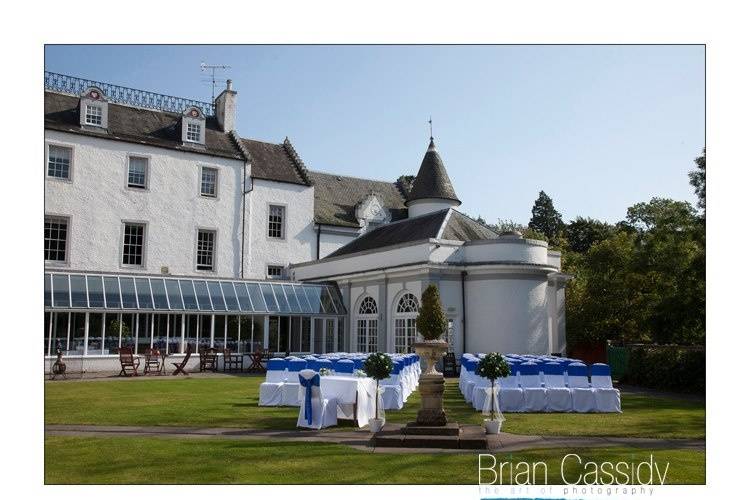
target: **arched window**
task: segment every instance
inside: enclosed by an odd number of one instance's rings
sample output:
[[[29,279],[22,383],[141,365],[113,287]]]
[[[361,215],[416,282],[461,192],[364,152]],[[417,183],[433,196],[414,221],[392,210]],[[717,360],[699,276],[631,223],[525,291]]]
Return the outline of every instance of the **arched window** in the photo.
[[[377,352],[378,346],[378,338],[377,334],[378,328],[378,311],[376,302],[371,296],[366,296],[361,302],[357,311],[357,352]]]
[[[416,319],[419,309],[419,303],[417,297],[410,293],[406,293],[398,301],[394,315],[395,326],[394,330],[395,346],[396,353],[405,353],[410,351],[410,347],[417,339]]]

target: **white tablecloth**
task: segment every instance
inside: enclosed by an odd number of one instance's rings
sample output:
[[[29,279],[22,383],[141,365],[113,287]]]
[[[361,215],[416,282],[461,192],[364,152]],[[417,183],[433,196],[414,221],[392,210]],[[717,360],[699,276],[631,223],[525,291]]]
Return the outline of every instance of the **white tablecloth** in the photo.
[[[325,399],[329,399],[336,398],[339,405],[352,405],[356,402],[357,406],[356,413],[356,419],[360,428],[368,425],[369,419],[375,417],[375,405],[376,383],[374,379],[362,377],[325,376],[321,378],[321,396]]]

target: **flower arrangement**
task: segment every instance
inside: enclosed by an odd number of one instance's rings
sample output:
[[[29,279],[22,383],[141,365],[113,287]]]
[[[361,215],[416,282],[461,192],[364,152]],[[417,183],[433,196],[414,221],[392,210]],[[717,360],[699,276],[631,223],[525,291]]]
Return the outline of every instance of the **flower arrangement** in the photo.
[[[358,369],[354,371],[354,376],[360,378],[366,378],[367,376],[366,372],[365,371],[361,369]]]
[[[510,374],[510,367],[501,354],[494,352],[485,355],[479,362],[477,368],[477,374],[491,381],[491,407],[490,420],[495,420],[495,393],[494,388],[496,379],[509,376]]]
[[[376,395],[379,390],[379,381],[389,378],[393,367],[393,363],[390,357],[382,353],[373,353],[364,361],[363,368],[366,375],[376,380]],[[378,411],[378,398],[377,395],[375,399],[376,403],[375,414],[377,419]]]
[[[326,376],[330,376],[333,374],[332,370],[331,370],[327,368],[320,368],[319,373],[321,377]]]

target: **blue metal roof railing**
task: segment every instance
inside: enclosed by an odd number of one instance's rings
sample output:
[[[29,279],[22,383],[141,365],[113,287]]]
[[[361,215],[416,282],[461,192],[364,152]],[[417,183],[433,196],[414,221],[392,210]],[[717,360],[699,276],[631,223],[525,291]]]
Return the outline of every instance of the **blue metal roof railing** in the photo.
[[[80,96],[88,87],[96,87],[102,90],[108,100],[112,102],[135,106],[143,108],[153,109],[177,113],[182,113],[189,107],[198,107],[207,117],[215,114],[214,105],[208,102],[162,94],[138,89],[129,88],[114,84],[46,71],[44,71],[44,89]]]
[[[204,313],[334,315],[345,315],[346,311],[337,287],[332,284],[226,280],[137,275],[51,272],[44,274],[44,305],[46,310],[94,310]]]

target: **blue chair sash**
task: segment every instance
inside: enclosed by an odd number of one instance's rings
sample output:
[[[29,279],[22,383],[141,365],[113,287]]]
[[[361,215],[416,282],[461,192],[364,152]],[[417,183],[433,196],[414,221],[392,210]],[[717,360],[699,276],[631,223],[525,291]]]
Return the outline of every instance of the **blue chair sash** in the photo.
[[[317,374],[309,379],[307,379],[299,375],[299,382],[301,386],[305,388],[304,417],[309,425],[312,425],[313,414],[312,411],[312,388],[315,386],[320,387],[320,375]]]

